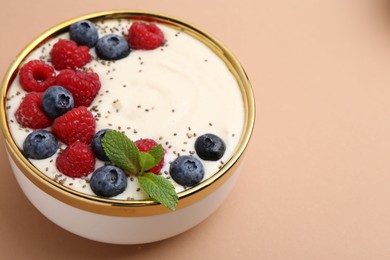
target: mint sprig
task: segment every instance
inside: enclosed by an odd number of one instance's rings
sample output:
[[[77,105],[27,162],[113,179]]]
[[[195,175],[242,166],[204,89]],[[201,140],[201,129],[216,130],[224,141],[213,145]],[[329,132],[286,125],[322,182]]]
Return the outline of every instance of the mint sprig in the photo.
[[[141,168],[140,171],[141,174],[147,170],[155,166],[155,158],[147,152],[140,152],[139,155],[139,163]]]
[[[106,132],[102,140],[102,145],[104,150],[110,161],[130,174],[136,175],[141,188],[153,199],[159,202],[166,207],[172,210],[175,210],[178,203],[178,198],[174,187],[170,181],[163,177],[147,171],[154,167],[160,162],[164,155],[164,151],[161,144],[154,146],[147,152],[140,152],[135,143],[124,134],[115,130],[111,130]]]
[[[170,181],[163,177],[150,172],[145,173],[145,174],[138,176],[138,180],[141,188],[151,197],[158,201],[165,206],[171,210],[175,210],[178,202],[178,198],[174,188]]]
[[[135,174],[139,171],[140,167],[139,162],[139,151],[135,143],[130,140],[127,136],[117,131],[111,130],[106,132],[102,140],[102,145],[104,150],[110,161],[129,173]]]

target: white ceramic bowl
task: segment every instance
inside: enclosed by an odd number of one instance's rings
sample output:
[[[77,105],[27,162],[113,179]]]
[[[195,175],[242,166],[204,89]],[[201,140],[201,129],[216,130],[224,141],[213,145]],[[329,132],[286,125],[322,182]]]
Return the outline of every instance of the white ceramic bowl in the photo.
[[[193,227],[205,219],[221,205],[232,189],[239,175],[239,167],[254,127],[255,109],[254,96],[248,79],[242,67],[232,53],[218,41],[202,30],[178,19],[155,13],[141,11],[121,10],[97,13],[76,18],[65,22],[49,30],[38,37],[24,49],[10,67],[1,86],[0,99],[0,124],[5,140],[6,148],[13,171],[20,186],[27,197],[37,209],[49,219],[68,231],[86,238],[102,242],[118,244],[136,244],[152,242],[172,237]],[[68,188],[54,181],[38,170],[26,159],[18,148],[13,139],[7,124],[6,103],[7,90],[18,72],[19,66],[32,50],[51,36],[65,31],[74,21],[85,19],[96,20],[123,17],[140,20],[161,22],[180,29],[196,37],[208,46],[223,59],[234,75],[240,86],[245,108],[245,116],[244,129],[239,144],[230,160],[214,175],[200,184],[178,194],[179,198],[178,206],[175,211],[171,211],[152,200],[137,200],[127,201],[108,199],[86,195]]]

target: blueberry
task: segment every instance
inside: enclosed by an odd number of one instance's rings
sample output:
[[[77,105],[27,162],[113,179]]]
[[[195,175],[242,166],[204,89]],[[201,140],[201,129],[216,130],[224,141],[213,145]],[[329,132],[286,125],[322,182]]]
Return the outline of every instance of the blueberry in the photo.
[[[102,139],[107,131],[111,129],[103,129],[99,131],[98,131],[93,138],[92,142],[91,143],[91,147],[94,154],[97,158],[103,161],[109,161],[109,159],[104,150],[102,146]]]
[[[96,52],[99,57],[100,58],[106,60],[117,60],[126,57],[130,54],[130,48],[127,40],[123,37],[116,34],[109,34],[99,38],[99,39],[96,45]]]
[[[221,159],[224,154],[226,149],[226,145],[225,144],[221,138],[213,134],[208,133],[200,136],[196,139],[195,144],[195,149],[199,157],[204,160],[215,161]]]
[[[185,155],[177,157],[171,164],[170,167],[169,172],[173,180],[179,184],[186,187],[191,187],[196,185],[200,183],[204,176],[204,168],[202,163],[196,158],[192,156]]]
[[[69,28],[70,39],[74,41],[79,45],[85,45],[91,48],[95,46],[97,42],[99,37],[98,32],[94,24],[87,20],[84,20],[73,23]]]
[[[72,95],[69,91],[64,88],[60,86],[50,86],[44,93],[42,97],[42,106],[43,110],[47,116],[53,119],[58,117],[64,114],[70,110],[74,107],[74,100]]]
[[[56,153],[58,149],[58,142],[52,133],[46,130],[37,130],[30,133],[26,138],[23,144],[23,151],[25,155],[29,158],[36,159],[44,159],[49,157]]]
[[[127,187],[127,177],[123,170],[117,167],[111,165],[107,165],[99,168],[94,171],[90,180],[90,185],[92,190],[96,195],[104,197],[112,197],[117,195],[123,192]]]

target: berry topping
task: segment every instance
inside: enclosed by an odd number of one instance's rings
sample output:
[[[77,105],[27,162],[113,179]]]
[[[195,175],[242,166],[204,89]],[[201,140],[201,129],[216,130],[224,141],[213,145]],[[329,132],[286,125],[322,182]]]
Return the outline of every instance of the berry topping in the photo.
[[[80,106],[69,111],[63,115],[55,119],[52,126],[52,131],[55,136],[60,140],[66,144],[70,144],[79,141],[83,143],[88,144],[91,142],[95,133],[95,127],[96,123],[94,118],[91,112],[84,106]]]
[[[135,22],[129,27],[128,37],[128,41],[132,49],[151,50],[157,48],[162,45],[163,45],[164,41],[164,35],[162,31],[154,24],[150,24],[139,22]]]
[[[74,178],[78,178],[81,177],[86,176],[94,170],[96,160],[91,149],[89,145],[79,142],[75,142],[70,145],[62,151],[61,151],[56,160],[56,166],[58,170],[67,176]]]
[[[102,145],[111,162],[128,173],[137,176],[140,188],[152,198],[170,209],[175,210],[178,202],[178,197],[171,182],[164,177],[153,173],[147,170],[157,165],[164,158],[164,151],[161,144],[155,145],[147,152],[141,152],[134,142],[127,137],[124,133],[115,130],[111,130],[106,132],[102,140]]]
[[[192,156],[185,155],[177,157],[171,164],[169,171],[171,176],[174,181],[183,186],[187,187],[191,187],[196,185],[200,183],[204,176],[204,168],[201,162],[196,158]]]
[[[99,131],[98,131],[93,138],[92,142],[91,143],[91,147],[94,153],[97,158],[103,161],[109,161],[109,159],[104,150],[102,144],[102,139],[107,131],[111,129],[103,129]]]
[[[130,53],[130,48],[128,43],[125,38],[116,34],[109,34],[99,38],[99,39],[96,45],[96,52],[99,58],[106,60],[116,60],[121,59],[128,56]]]
[[[90,181],[90,185],[92,190],[96,195],[106,197],[112,197],[117,195],[121,193],[126,189],[127,185],[127,177],[123,170],[117,167],[111,165],[107,165],[101,167],[94,171],[91,177]]]
[[[50,53],[51,61],[54,66],[56,70],[68,69],[72,69],[81,68],[91,60],[91,56],[89,52],[89,47],[85,46],[78,46],[76,42],[71,40],[60,39],[57,43],[54,44],[52,49]]]
[[[157,142],[151,139],[142,139],[135,141],[135,143],[140,152],[149,152],[151,148],[157,146],[158,144]],[[149,169],[145,169],[147,170],[154,173],[154,174],[158,174],[161,170],[164,164],[164,158],[162,158],[158,163],[157,165]]]
[[[74,107],[74,102],[72,94],[64,88],[60,86],[52,86],[45,91],[42,97],[42,106],[43,110],[47,116],[53,119],[64,114],[70,110]]]
[[[226,148],[225,144],[221,138],[213,134],[208,133],[198,137],[195,142],[195,149],[199,157],[204,160],[215,161],[220,159],[224,155]]]
[[[43,93],[39,92],[31,92],[26,95],[16,111],[15,114],[16,119],[19,124],[25,127],[36,129],[45,128],[51,125],[52,121],[44,112],[42,109],[42,97]]]
[[[31,91],[42,92],[46,90],[49,87],[54,84],[55,76],[55,72],[53,67],[39,60],[31,60],[21,67],[19,75],[19,80],[21,85],[23,89],[29,92]]]
[[[62,86],[72,93],[74,99],[75,107],[84,106],[88,107],[92,102],[98,93],[101,87],[101,85],[98,74],[94,73],[90,73],[82,71],[76,71],[69,69],[65,69],[60,72],[57,76],[55,83],[58,85]]]
[[[73,23],[69,28],[70,39],[74,41],[79,45],[85,45],[91,48],[95,46],[97,42],[99,37],[98,32],[94,24],[87,20],[84,20]]]
[[[56,138],[55,138],[53,134],[46,130],[37,130],[30,133],[26,138],[23,144],[23,151],[25,155],[29,158],[36,159],[44,159],[49,157],[56,153],[58,146],[58,142]]]

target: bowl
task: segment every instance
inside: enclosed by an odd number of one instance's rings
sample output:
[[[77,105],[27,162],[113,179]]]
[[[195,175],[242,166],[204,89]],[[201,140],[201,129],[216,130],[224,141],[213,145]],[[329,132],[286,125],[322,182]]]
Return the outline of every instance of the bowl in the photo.
[[[144,11],[124,10],[115,10],[90,14],[75,18],[64,22],[48,30],[36,38],[23,49],[9,68],[2,83],[0,95],[0,125],[5,141],[7,154],[16,179],[29,201],[45,216],[50,220],[66,230],[85,238],[106,243],[119,244],[139,244],[157,241],[169,238],[186,231],[200,223],[213,213],[223,202],[232,190],[240,174],[240,167],[254,127],[255,109],[255,103],[251,85],[245,72],[239,62],[225,46],[209,34],[193,25],[180,19],[161,14]],[[243,124],[242,133],[231,157],[220,166],[218,171],[197,185],[178,192],[178,204],[175,210],[168,209],[161,204],[152,199],[142,199],[120,200],[89,195],[72,189],[52,179],[36,168],[23,154],[13,136],[8,123],[7,106],[7,97],[8,91],[26,57],[34,50],[57,35],[66,32],[71,24],[80,20],[100,21],[106,19],[126,19],[149,22],[155,22],[170,27],[194,37],[204,44],[224,62],[238,83],[244,108]]]

